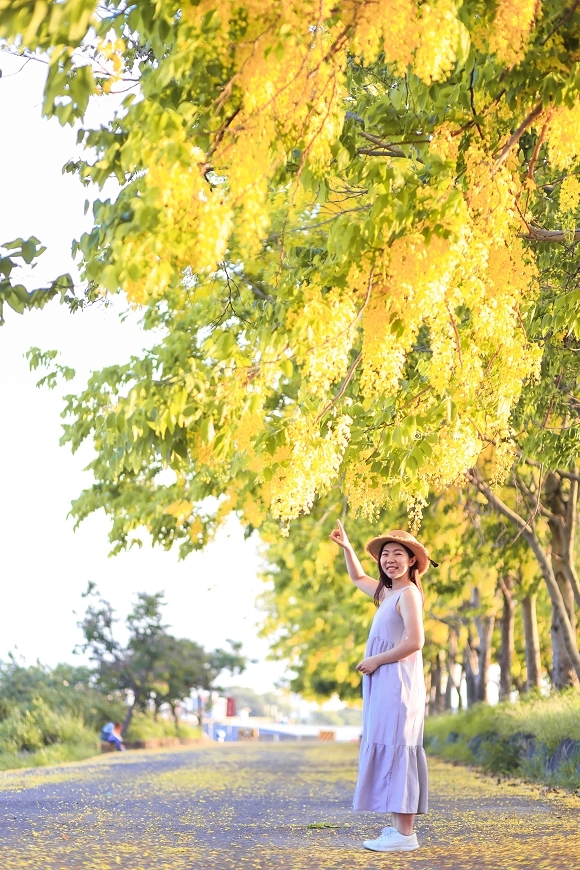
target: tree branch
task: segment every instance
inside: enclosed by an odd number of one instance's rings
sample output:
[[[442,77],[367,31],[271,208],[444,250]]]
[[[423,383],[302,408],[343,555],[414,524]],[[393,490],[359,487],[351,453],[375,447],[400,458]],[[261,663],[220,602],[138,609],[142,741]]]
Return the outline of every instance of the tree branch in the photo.
[[[316,419],[316,423],[326,415],[326,414],[342,396],[346,390],[362,358],[362,350],[352,364],[338,392],[322,411],[319,414]]]
[[[447,301],[445,303],[448,313],[450,322],[452,326],[455,335],[456,343],[459,359],[461,369],[463,369],[463,363],[461,345],[459,333],[450,307]]]
[[[378,156],[384,156],[396,158],[404,158],[407,156],[399,149],[384,149],[384,150],[368,148],[358,148],[356,152],[360,155],[380,157]]]
[[[575,535],[576,528],[579,485],[578,480],[571,480],[569,493],[566,508],[566,521],[564,531],[564,539],[565,547],[563,563],[564,572],[573,590],[575,600],[578,607],[580,607],[580,582],[574,565]]]
[[[513,599],[513,594],[511,590],[507,586],[503,577],[500,575],[498,578],[498,584],[503,594],[508,602],[511,602]]]
[[[580,474],[570,472],[566,472],[558,469],[554,472],[560,477],[569,480],[573,481],[580,482]]]
[[[273,304],[275,301],[272,297],[263,292],[260,288],[244,275],[242,279],[250,288],[254,294],[260,298]]]
[[[492,175],[496,173],[507,158],[511,150],[517,143],[528,127],[541,115],[545,108],[541,101],[522,122],[498,153],[496,152],[494,165],[492,171]]]
[[[368,205],[358,207],[341,211],[334,215],[322,221],[310,225],[300,226],[287,230],[288,233],[292,233],[306,231],[317,228],[335,220],[346,214],[370,209],[370,205]],[[278,238],[284,234],[281,232],[270,234],[267,238],[268,241]]]
[[[528,503],[528,507],[534,511],[527,521],[527,525],[531,526],[531,522],[537,513],[562,526],[562,518],[554,514],[541,504],[542,465],[540,468],[540,479],[537,492],[535,496],[531,489],[525,483],[521,477],[514,472],[512,476],[515,488],[521,490]]]
[[[552,605],[560,623],[565,648],[571,663],[576,673],[580,678],[580,654],[576,642],[575,632],[573,628],[549,559],[536,534],[529,528],[527,523],[497,496],[480,477],[476,467],[465,473],[467,478],[486,499],[492,509],[509,519],[521,532],[530,546],[537,560],[547,586]]]
[[[580,228],[575,229],[572,236],[570,236],[562,230],[549,230],[533,225],[528,226],[529,233],[521,233],[518,237],[532,241],[545,242],[567,243],[571,237],[573,241],[580,241]]]
[[[358,130],[359,135],[393,156],[400,157],[404,157],[406,156],[400,147],[384,141],[379,137],[361,130]],[[359,153],[373,153],[372,150],[367,151],[363,149],[357,149]]]
[[[574,13],[580,4],[580,0],[574,0],[571,6],[561,14],[561,15],[557,20],[552,29],[540,44],[543,47],[557,31]]]
[[[362,130],[358,130],[358,134],[367,140],[371,142],[389,154],[396,157],[407,157],[400,145],[403,144],[428,144],[431,140],[427,138],[411,140],[403,140],[399,143],[391,143],[387,142],[375,135]],[[357,149],[359,153],[363,153],[378,156],[374,150]]]
[[[580,607],[580,581],[571,560],[567,558],[559,556],[558,554],[552,553],[552,559],[557,561],[560,565],[565,576],[573,591],[575,601],[577,606]]]
[[[356,369],[362,358],[362,350],[352,364],[341,387],[336,395],[316,418],[317,423],[341,397],[344,393]],[[357,313],[356,317],[351,326],[358,321],[365,309],[371,296],[372,288],[372,283],[374,275],[374,265],[370,271],[365,298],[361,307]]]
[[[533,179],[533,174],[541,146],[544,140],[545,135],[548,128],[551,116],[551,112],[543,126],[538,138],[528,167],[527,176],[529,179]]]

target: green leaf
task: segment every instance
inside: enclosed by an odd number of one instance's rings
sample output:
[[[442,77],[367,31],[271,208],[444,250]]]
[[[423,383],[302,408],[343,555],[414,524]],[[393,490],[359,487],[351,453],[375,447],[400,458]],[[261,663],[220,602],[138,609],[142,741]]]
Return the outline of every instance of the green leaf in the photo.
[[[314,822],[307,825],[307,829],[337,829],[343,827],[342,825],[333,823],[325,822]]]

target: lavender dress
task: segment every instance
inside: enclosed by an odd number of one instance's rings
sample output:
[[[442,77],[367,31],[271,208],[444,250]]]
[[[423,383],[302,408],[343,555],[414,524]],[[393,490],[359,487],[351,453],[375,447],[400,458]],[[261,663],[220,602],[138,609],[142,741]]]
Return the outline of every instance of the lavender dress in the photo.
[[[422,653],[418,651],[399,661],[380,666],[369,676],[363,674],[363,727],[359,761],[358,779],[354,800],[354,809],[385,813],[427,813],[427,766],[423,743],[423,730],[425,710],[425,690]],[[401,594],[418,594],[407,588],[384,599],[374,616],[366,648],[366,657],[390,650],[402,639],[404,625],[402,617],[397,613],[396,606]]]

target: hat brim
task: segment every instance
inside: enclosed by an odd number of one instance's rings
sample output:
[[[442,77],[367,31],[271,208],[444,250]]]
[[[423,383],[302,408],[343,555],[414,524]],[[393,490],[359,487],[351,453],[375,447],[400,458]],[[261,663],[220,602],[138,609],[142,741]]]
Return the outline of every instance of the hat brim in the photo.
[[[368,542],[365,549],[374,560],[378,563],[382,549],[385,544],[390,542],[402,544],[414,554],[417,560],[417,565],[418,573],[422,575],[426,571],[429,566],[429,555],[427,549],[419,542],[414,539],[410,540],[394,535],[386,535],[377,537]]]

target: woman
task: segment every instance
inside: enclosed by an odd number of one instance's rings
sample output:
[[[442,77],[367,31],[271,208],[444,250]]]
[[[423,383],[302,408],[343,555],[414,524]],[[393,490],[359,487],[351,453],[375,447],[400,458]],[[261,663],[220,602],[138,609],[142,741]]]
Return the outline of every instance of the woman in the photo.
[[[392,827],[385,827],[377,839],[363,842],[367,849],[383,852],[416,850],[419,844],[413,829],[415,814],[427,812],[427,764],[422,742],[425,707],[425,689],[421,648],[424,644],[423,599],[420,577],[426,570],[430,561],[426,548],[407,532],[396,530],[371,540],[365,548],[379,566],[379,582],[365,574],[340,521],[329,537],[344,550],[348,573],[356,586],[374,599],[378,607],[372,623],[364,658],[356,667],[363,675],[363,726],[354,809],[391,814]]]

